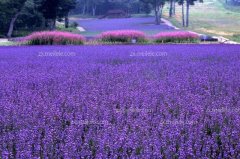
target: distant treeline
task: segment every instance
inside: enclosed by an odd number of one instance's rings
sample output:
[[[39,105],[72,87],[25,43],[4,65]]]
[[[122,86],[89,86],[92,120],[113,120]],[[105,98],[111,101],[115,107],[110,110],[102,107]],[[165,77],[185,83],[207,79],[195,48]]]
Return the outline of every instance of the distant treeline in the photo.
[[[148,14],[151,12],[151,8],[150,4],[137,0],[78,0],[77,6],[76,7],[73,11],[73,13],[78,14],[89,15],[93,16],[104,15],[110,10],[122,10],[126,12],[128,14],[138,14],[143,13]]]
[[[120,10],[124,11],[127,15],[134,14],[150,14],[152,11],[155,15],[155,21],[158,26],[161,22],[162,13],[164,5],[169,5],[169,16],[171,17],[175,15],[175,8],[176,4],[181,5],[182,7],[182,16],[183,26],[188,27],[189,23],[189,8],[197,1],[203,1],[201,0],[0,0],[0,36],[12,37],[13,30],[17,31],[21,31],[28,30],[26,31],[45,30],[54,30],[56,26],[56,20],[63,21],[65,22],[65,27],[68,28],[69,24],[69,14],[78,14],[96,16],[102,15],[106,14],[109,10]]]

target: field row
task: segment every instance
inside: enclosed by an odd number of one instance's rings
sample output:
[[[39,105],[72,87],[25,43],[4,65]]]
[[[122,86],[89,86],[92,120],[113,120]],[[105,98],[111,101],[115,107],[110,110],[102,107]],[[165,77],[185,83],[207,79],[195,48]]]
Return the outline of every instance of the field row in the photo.
[[[17,158],[21,159],[30,158],[178,158],[182,159],[189,158],[240,158],[240,118],[239,114],[240,96],[240,58],[239,54],[240,46],[236,45],[166,45],[126,46],[83,46],[9,47],[0,47],[0,70],[1,74],[0,83],[0,158]]]

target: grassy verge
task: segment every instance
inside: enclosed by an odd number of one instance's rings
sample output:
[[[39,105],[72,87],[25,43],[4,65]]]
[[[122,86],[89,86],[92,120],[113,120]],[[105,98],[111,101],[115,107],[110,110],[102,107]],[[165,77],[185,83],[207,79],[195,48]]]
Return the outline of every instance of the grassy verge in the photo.
[[[74,14],[76,15],[71,15],[71,18],[80,18],[84,19],[89,18],[98,18],[96,16],[86,15],[78,14]]]
[[[131,17],[139,18],[150,17],[155,16],[152,14],[131,14]]]
[[[237,12],[226,9],[225,5],[220,1],[218,0],[205,0],[204,3],[196,3],[196,5],[195,6],[191,6],[190,13],[190,24],[189,28],[182,28],[181,13],[181,6],[177,5],[176,10],[176,16],[172,18],[169,18],[168,15],[167,7],[165,8],[164,15],[165,18],[170,21],[176,26],[182,29],[194,31],[200,33],[211,35],[220,36],[222,36],[231,40],[235,41],[240,42],[240,28],[239,30],[240,22],[240,12]]]
[[[4,42],[6,41],[2,42],[0,40],[0,46],[10,46],[17,45],[16,42],[12,42],[10,41]]]
[[[56,28],[58,31],[64,31],[74,33],[79,34],[80,32],[77,28],[69,26],[69,28],[65,28],[64,24],[62,23],[57,23]]]

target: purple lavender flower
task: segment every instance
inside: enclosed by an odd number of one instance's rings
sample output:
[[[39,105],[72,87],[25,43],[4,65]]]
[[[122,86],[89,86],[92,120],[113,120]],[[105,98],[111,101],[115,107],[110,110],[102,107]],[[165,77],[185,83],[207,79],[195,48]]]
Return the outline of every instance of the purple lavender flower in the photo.
[[[131,46],[119,45],[117,46],[46,46],[0,47],[0,90],[1,94],[0,103],[0,158],[16,158],[20,159],[31,158],[136,158],[240,158],[240,123],[239,100],[240,66],[239,45],[149,45],[143,46],[137,45]],[[132,52],[165,52],[167,56],[130,56]],[[39,52],[71,52],[75,56],[39,56]]]

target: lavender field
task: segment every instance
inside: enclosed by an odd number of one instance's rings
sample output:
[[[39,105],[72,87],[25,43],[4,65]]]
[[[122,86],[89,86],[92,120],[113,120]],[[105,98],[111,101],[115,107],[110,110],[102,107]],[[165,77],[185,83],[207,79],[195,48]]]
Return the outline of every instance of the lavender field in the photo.
[[[234,158],[240,158],[240,45],[149,45],[143,46],[137,45],[129,46],[120,45],[118,46],[45,46],[0,47],[0,154],[2,159],[12,158],[25,159],[52,159],[56,158],[73,159],[107,158],[112,159],[118,158],[161,159],[177,158],[181,159]]]
[[[131,29],[143,31],[150,34],[158,33],[164,31],[172,31],[175,29],[163,23],[160,25],[155,25],[154,22],[154,17],[144,17],[146,18],[140,17],[142,18],[128,18],[108,19],[86,19],[76,20],[80,26],[84,28],[87,32],[98,33],[105,31],[118,30],[133,30]]]

